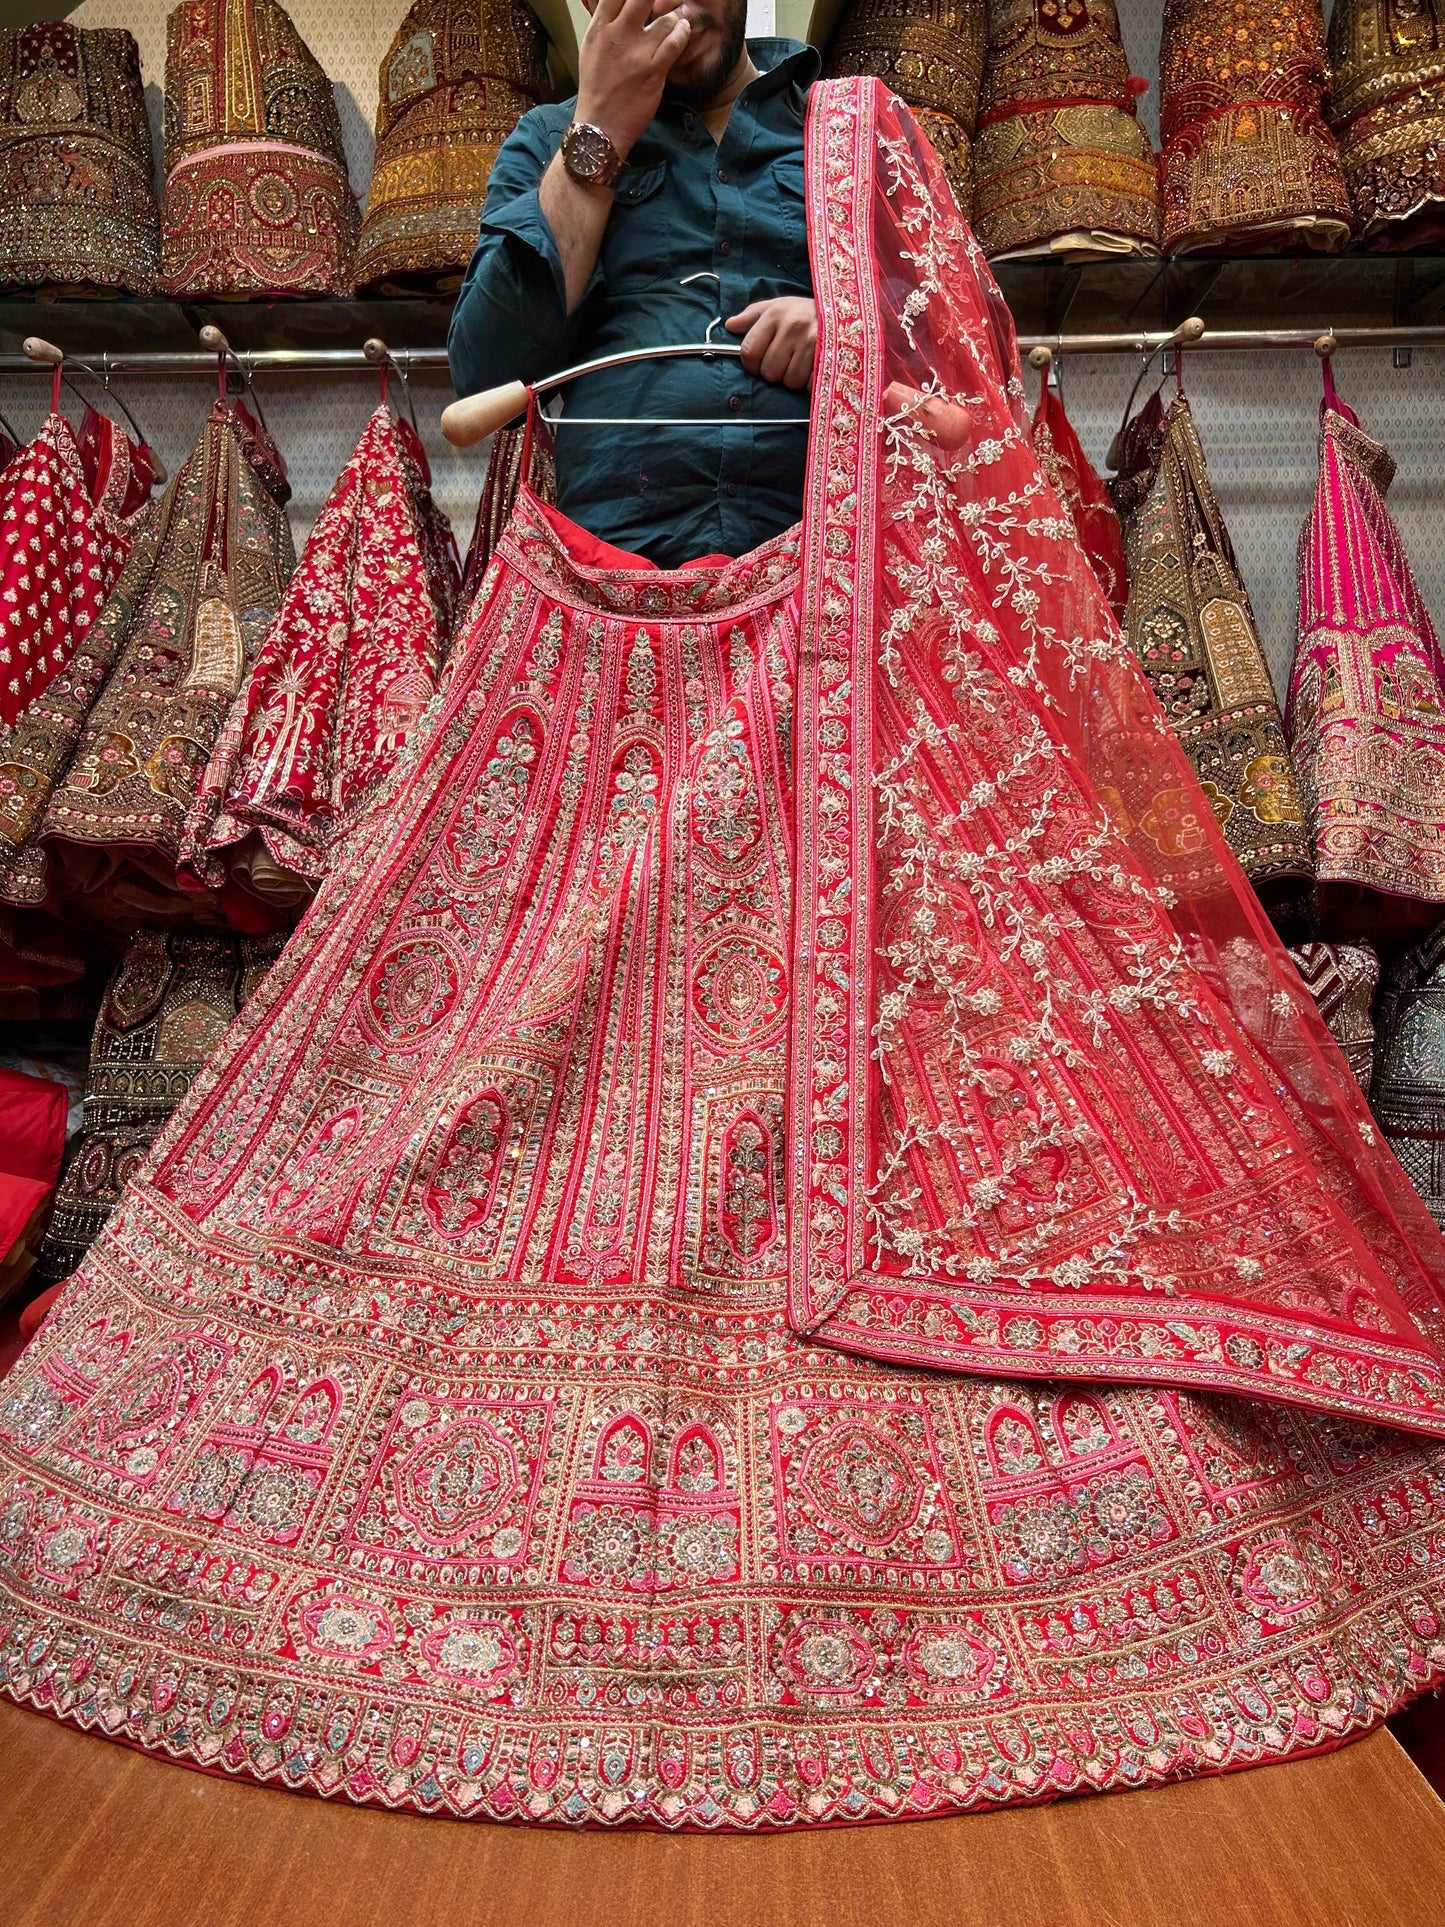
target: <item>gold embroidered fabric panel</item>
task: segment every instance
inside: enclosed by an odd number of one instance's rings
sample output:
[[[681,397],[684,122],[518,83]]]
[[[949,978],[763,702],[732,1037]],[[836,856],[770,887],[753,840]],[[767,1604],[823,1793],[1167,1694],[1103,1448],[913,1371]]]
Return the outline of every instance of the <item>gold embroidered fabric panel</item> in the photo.
[[[1336,142],[1323,117],[1328,78],[1322,0],[1166,0],[1161,51],[1161,169],[1164,248],[1169,254],[1217,246],[1336,250],[1348,243],[1354,215]]]
[[[416,0],[395,36],[380,69],[375,160],[356,268],[356,286],[398,292],[414,288],[453,292],[474,247],[488,178],[497,152],[526,109],[551,95],[546,66],[547,34],[524,0],[484,0],[479,16],[477,0]]]
[[[152,178],[153,157],[136,41],[128,31],[107,29],[79,30],[63,20],[0,30],[0,285],[148,295],[153,292],[159,256],[159,220]]]
[[[1113,0],[991,0],[988,55],[976,143],[975,231],[991,257],[1063,251],[1088,255],[1157,251],[1159,235],[1158,186],[1151,144],[1135,113],[1135,95]]]
[[[1115,495],[1123,519],[1130,589],[1124,629],[1247,876],[1275,902],[1286,903],[1313,877],[1313,858],[1279,708],[1234,553],[1208,478],[1202,447],[1187,399],[1179,393],[1166,412],[1156,395],[1127,429]],[[1174,829],[1188,843],[1189,825],[1182,820]]]
[[[1365,246],[1394,249],[1437,244],[1445,233],[1445,0],[1335,0],[1328,39],[1333,75],[1331,115]]]
[[[978,112],[987,41],[987,0],[854,0],[837,27],[824,69],[831,77],[878,76],[908,104],[937,153],[964,217],[969,219],[974,203],[973,133]]]

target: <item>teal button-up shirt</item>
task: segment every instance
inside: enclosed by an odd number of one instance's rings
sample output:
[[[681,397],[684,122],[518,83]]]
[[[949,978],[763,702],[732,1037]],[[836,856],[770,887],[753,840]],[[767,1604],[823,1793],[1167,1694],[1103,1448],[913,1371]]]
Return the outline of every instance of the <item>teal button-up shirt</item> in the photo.
[[[813,293],[807,249],[802,132],[805,94],[820,70],[816,50],[784,39],[748,42],[759,76],[740,93],[719,143],[692,109],[665,100],[619,178],[596,269],[581,304],[569,319],[559,250],[539,203],[539,183],[572,119],[575,101],[532,109],[506,141],[491,172],[478,243],[452,317],[448,350],[455,387],[463,395],[513,379],[531,380],[583,360],[628,348],[702,340],[710,321],[738,313],[755,299]],[[558,506],[589,532],[671,568],[706,554],[738,555],[790,526],[801,516],[809,397],[745,373],[735,358],[638,363],[586,377],[564,388],[565,412],[583,416],[736,417],[739,427],[653,428],[562,426],[557,430]],[[801,424],[749,429],[749,418]]]

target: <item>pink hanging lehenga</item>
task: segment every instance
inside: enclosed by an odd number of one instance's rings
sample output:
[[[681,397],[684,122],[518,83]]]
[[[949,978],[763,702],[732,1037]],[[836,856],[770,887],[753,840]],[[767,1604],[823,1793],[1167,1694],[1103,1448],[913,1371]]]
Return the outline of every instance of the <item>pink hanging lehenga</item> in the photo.
[[[1230,1768],[1339,1743],[1445,1671],[1440,1244],[1235,865],[1031,451],[1011,324],[911,119],[875,82],[815,86],[805,136],[819,341],[804,522],[740,559],[665,573],[592,540],[523,488],[435,700],[385,795],[344,842],[310,912],[0,1394],[0,1655],[15,1698],[184,1762],[383,1806],[538,1821],[754,1829],[923,1815]]]
[[[1389,452],[1365,433],[1353,411],[1339,398],[1329,362],[1325,361],[1316,500],[1301,535],[1299,636],[1286,719],[1310,832],[1315,842],[1317,875],[1332,934],[1390,938],[1428,930],[1445,912],[1445,659],[1385,499],[1396,469]]]

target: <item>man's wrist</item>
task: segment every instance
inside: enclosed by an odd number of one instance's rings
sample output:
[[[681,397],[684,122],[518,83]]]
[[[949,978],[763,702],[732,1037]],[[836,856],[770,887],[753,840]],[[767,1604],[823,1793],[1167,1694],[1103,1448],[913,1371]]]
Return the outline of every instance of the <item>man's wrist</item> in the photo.
[[[564,133],[561,145],[562,163],[569,177],[582,186],[611,190],[625,161],[631,142],[618,141],[604,121],[593,117],[579,102],[573,120]]]

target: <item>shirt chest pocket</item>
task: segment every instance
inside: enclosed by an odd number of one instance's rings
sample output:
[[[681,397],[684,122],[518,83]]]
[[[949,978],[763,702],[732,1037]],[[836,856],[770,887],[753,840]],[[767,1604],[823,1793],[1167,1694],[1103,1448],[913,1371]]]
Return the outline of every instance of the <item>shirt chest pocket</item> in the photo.
[[[805,179],[801,156],[790,155],[777,161],[770,171],[768,203],[775,211],[771,225],[775,231],[768,236],[776,257],[776,269],[781,279],[810,285],[811,278],[808,264]]]
[[[659,225],[660,199],[669,175],[666,161],[649,166],[624,168],[614,187],[612,208],[605,239],[605,270],[609,284],[615,289],[637,282],[652,283],[658,279],[658,264],[668,253],[668,238]]]

